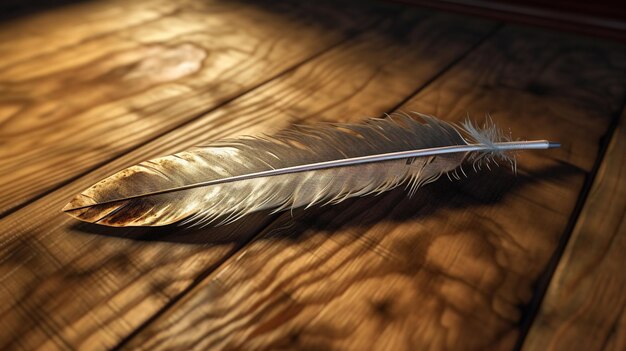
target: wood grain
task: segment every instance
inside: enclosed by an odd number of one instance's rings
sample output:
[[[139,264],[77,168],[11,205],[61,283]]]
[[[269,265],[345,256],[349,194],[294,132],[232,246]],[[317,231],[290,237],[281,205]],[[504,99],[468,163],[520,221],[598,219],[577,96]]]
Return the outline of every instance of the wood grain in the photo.
[[[187,9],[179,9],[175,16],[169,16],[87,41],[78,45],[63,47],[69,34],[51,32],[32,37],[54,43],[58,35],[64,40],[59,50],[44,53],[31,60],[21,60],[0,70],[0,171],[3,175],[0,179],[0,214],[15,208],[121,154],[176,127],[265,82],[371,25],[379,19],[369,8],[349,10],[331,16],[322,7],[283,1],[266,8],[239,2],[203,1]],[[6,51],[35,51],[42,42],[8,40]],[[122,7],[127,11],[137,10],[137,16],[143,16],[145,7]],[[6,28],[11,32],[20,30],[18,26]],[[102,28],[96,24],[94,31]],[[75,30],[87,29],[78,26]]]
[[[114,37],[115,33],[130,27],[136,27],[175,13],[184,7],[187,1],[181,1],[173,2],[161,0],[147,0],[130,2],[121,0],[102,0],[63,5],[32,16],[18,18],[0,25],[0,70],[27,61],[36,60],[53,52],[77,47],[97,38],[108,36]],[[31,63],[30,68],[38,67]]]
[[[448,74],[448,79],[439,80],[409,103],[407,107],[428,113],[460,120],[469,115],[478,119],[488,113],[508,131],[509,127],[513,138],[560,140],[564,146],[543,156],[570,164],[587,172],[592,169],[598,152],[599,140],[605,135],[612,116],[620,112],[626,88],[623,83],[626,78],[626,52],[624,45],[535,30],[509,27],[483,48],[484,55],[471,57]]]
[[[608,129],[611,114],[616,112],[624,96],[625,53],[615,44],[576,40],[569,37],[508,26],[406,103],[402,109],[424,111],[452,120],[462,119],[467,111],[492,111],[501,125],[523,134],[515,136],[556,139],[566,146],[559,152],[530,153],[520,157],[517,178],[502,168],[491,173],[482,173],[452,184],[444,180],[428,186],[411,200],[400,190],[378,197],[350,201],[339,206],[285,214],[242,250],[218,268],[188,294],[126,344],[127,349],[162,350],[188,349],[243,350],[284,349],[315,350],[510,350],[515,343],[524,306],[531,298],[535,281],[544,268],[568,222],[588,171],[594,161],[598,141]]]
[[[0,309],[0,343],[3,349],[55,349],[74,348],[94,350],[112,348],[162,308],[180,296],[262,228],[269,219],[266,215],[247,219],[233,226],[185,233],[178,228],[113,230],[77,223],[60,212],[61,207],[75,194],[99,179],[121,168],[158,155],[172,153],[207,140],[236,135],[268,132],[302,121],[359,119],[362,115],[379,115],[397,105],[415,90],[469,50],[495,27],[492,23],[445,16],[438,16],[412,11],[391,16],[377,27],[365,32],[251,92],[90,172],[1,220],[0,249],[2,259],[0,269],[0,297],[4,303]],[[295,32],[308,30],[297,26],[290,29]]]
[[[626,111],[625,111],[611,141],[581,214],[546,294],[537,317],[524,343],[523,350],[615,350],[626,350],[626,276],[624,275],[626,242],[626,183],[623,178],[626,173]]]

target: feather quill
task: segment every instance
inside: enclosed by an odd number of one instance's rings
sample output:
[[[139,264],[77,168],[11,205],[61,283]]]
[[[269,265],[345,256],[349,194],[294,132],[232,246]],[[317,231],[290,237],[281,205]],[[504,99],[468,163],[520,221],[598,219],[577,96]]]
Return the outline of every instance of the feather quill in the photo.
[[[447,174],[459,178],[458,171],[463,172],[462,164],[467,161],[475,168],[504,161],[515,167],[514,157],[508,152],[523,149],[548,149],[559,145],[544,140],[534,141],[511,141],[489,119],[481,129],[468,121],[459,127],[430,116],[415,113],[415,118],[405,114],[396,114],[383,119],[371,119],[361,124],[327,124],[315,126],[298,126],[271,136],[243,137],[216,142],[184,152],[147,161],[120,171],[100,181],[76,196],[63,210],[71,216],[84,221],[111,226],[159,226],[178,222],[187,225],[225,224],[236,220],[252,212],[270,209],[276,212],[296,207],[338,203],[348,198],[381,193],[405,184],[411,195],[421,186]]]

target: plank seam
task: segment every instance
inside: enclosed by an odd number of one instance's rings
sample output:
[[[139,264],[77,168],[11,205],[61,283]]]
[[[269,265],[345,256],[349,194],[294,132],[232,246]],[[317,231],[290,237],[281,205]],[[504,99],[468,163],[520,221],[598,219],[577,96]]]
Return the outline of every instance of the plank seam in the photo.
[[[127,344],[161,316],[173,307],[188,294],[191,292],[214,272],[216,271],[250,243],[257,239],[261,235],[269,228],[278,222],[279,215],[275,215],[267,224],[260,228],[256,234],[251,235],[249,239],[223,257],[220,261],[199,274],[189,286],[171,300],[152,316],[138,327],[110,350],[120,350]],[[431,84],[451,68],[481,46],[485,42],[494,35],[504,25],[500,23],[493,29],[484,36],[457,58],[453,60],[439,72],[422,84],[405,98],[391,108],[390,111],[394,111],[408,101],[414,96]],[[376,25],[374,25],[353,36],[354,39]]]
[[[57,184],[49,189],[45,190],[22,203],[8,209],[0,213],[0,219],[4,218],[24,208],[67,185],[115,160],[120,158],[150,143],[155,141],[176,130],[194,122],[206,115],[217,110],[222,107],[255,90],[293,71],[302,65],[311,61],[329,51],[355,37],[355,34],[350,33],[344,38],[319,51],[278,73],[259,83],[241,91],[230,97],[207,109],[199,112],[183,122],[152,137],[147,139],[128,149],[124,150],[108,159],[96,164],[92,167],[84,171]],[[372,25],[365,28],[364,31],[369,29],[378,24],[380,21],[375,21]]]
[[[560,238],[556,248],[543,272],[536,281],[536,287],[531,299],[527,305],[521,307],[524,309],[520,323],[520,333],[513,349],[515,351],[521,351],[532,326],[538,314],[553,277],[564,253],[578,221],[587,201],[591,189],[596,180],[600,168],[606,156],[607,150],[614,135],[622,115],[626,110],[626,96],[625,96],[619,109],[614,112],[609,126],[605,135],[601,140],[600,144],[600,148],[592,169],[589,173],[582,188],[573,211],[563,233]]]
[[[125,337],[115,346],[110,350],[120,350],[137,335],[175,305],[190,292],[216,270],[242,249],[264,232],[269,227],[276,222],[279,215],[275,214],[265,225],[260,228],[257,233],[252,235],[243,243],[229,252],[213,265],[200,273],[193,281],[193,282],[144,322]],[[377,20],[359,32],[348,35],[346,38],[311,56],[300,63],[275,76],[271,79],[239,95],[238,96],[219,105],[215,109],[219,108],[241,96],[246,94],[288,73],[326,53],[348,42],[380,24],[381,20]],[[212,112],[210,111],[204,111],[201,115]]]
[[[453,67],[466,58],[491,38],[504,27],[504,23],[497,23],[493,29],[482,37],[482,38],[469,48],[468,48],[466,52],[461,55],[442,68],[442,70],[429,79],[423,84],[418,87],[411,93],[397,104],[392,107],[389,111],[396,111],[404,105],[409,101],[416,97],[419,93],[425,89],[449,71]]]

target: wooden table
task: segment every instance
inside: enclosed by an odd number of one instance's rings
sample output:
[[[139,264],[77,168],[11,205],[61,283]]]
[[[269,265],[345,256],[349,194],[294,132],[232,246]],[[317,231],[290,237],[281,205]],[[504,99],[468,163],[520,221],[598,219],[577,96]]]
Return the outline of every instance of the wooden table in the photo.
[[[626,46],[618,43],[443,13],[375,3],[218,1],[108,0],[63,5],[10,19],[0,27],[0,350],[115,349],[168,350],[626,350],[626,221],[626,111]],[[397,110],[422,112],[455,122],[469,115],[480,121],[487,112],[516,138],[554,140],[563,143],[562,149],[519,154],[517,176],[505,168],[475,173],[460,181],[438,180],[409,199],[401,189],[379,196],[351,200],[334,207],[319,207],[275,215],[254,215],[224,227],[185,231],[175,227],[122,229],[78,223],[60,211],[72,196],[107,175],[138,162],[220,138],[275,131],[297,123],[324,121],[355,121]]]

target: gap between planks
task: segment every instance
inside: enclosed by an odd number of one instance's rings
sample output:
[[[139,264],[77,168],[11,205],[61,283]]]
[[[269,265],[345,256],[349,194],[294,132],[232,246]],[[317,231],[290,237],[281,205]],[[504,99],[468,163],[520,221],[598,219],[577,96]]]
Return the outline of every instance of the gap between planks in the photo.
[[[385,17],[368,10],[352,10],[328,16],[320,6],[313,8],[293,3],[287,9],[284,2],[269,11],[253,7],[209,1],[199,5],[198,11],[188,11],[131,29],[121,30],[106,39],[57,54],[48,54],[47,65],[28,64],[1,71],[6,83],[2,85],[0,115],[6,125],[7,142],[11,149],[5,151],[0,167],[7,172],[0,185],[6,196],[0,200],[1,213],[76,175],[133,148],[144,141],[168,130],[247,88],[300,62],[307,57],[367,27]],[[34,43],[27,37],[24,43],[18,40],[13,52]],[[190,61],[186,69],[177,69],[179,60]],[[253,32],[247,31],[258,22],[268,23]],[[217,6],[219,11],[212,16],[204,15]],[[289,34],[281,35],[285,26],[292,29]],[[72,38],[84,36],[76,34]]]
[[[416,72],[412,73],[417,76],[415,77],[420,79],[418,80],[422,80],[426,77],[424,76],[429,77],[430,75],[430,73],[418,74]],[[483,29],[479,29],[481,30],[476,30],[475,37],[472,41],[477,40],[484,34],[480,34],[479,36],[479,33],[483,33],[485,30]],[[457,51],[464,51],[459,48],[455,48],[454,50],[449,50],[455,52],[454,56],[458,55]],[[458,33],[456,33],[457,37],[463,38],[467,36],[465,36]],[[463,48],[470,45],[470,43],[467,44],[459,45],[456,46],[460,46]],[[433,43],[431,40],[430,43],[427,45],[436,45],[436,42]],[[64,339],[61,337],[56,337],[55,340]],[[407,93],[411,91],[407,86]],[[452,30],[458,32],[460,31],[457,29]],[[420,53],[421,53],[421,49],[417,52]],[[428,48],[431,46],[427,46],[424,48]],[[487,26],[482,26],[486,29]],[[421,48],[418,44],[417,46],[419,48]],[[413,86],[411,86],[411,89],[413,89]],[[390,91],[391,96],[393,96]],[[470,38],[473,36],[469,36]],[[405,83],[400,82],[403,84]],[[411,57],[410,54],[409,57]],[[428,76],[425,75],[428,74]],[[380,85],[380,84],[381,83],[377,84]],[[443,61],[446,62],[448,61]]]
[[[118,347],[124,347],[125,345],[126,344],[122,344],[118,345]],[[232,262],[233,259],[232,258],[228,261],[231,262]],[[569,215],[571,212],[568,212]],[[571,202],[574,203],[574,201]],[[162,311],[161,313],[163,313]]]
[[[84,176],[123,156],[170,133],[175,130],[190,124],[212,112],[263,86],[275,80],[292,72],[302,65],[315,59],[328,51],[349,41],[353,38],[361,33],[378,25],[381,21],[377,21],[372,24],[364,28],[360,32],[348,34],[346,37],[335,43],[314,54],[259,83],[241,91],[234,95],[214,105],[207,109],[193,115],[188,119],[177,125],[158,134],[146,139],[130,148],[107,159],[57,184],[49,189],[43,191],[22,203],[8,209],[0,214],[0,220],[17,211],[50,194]]]
[[[597,157],[592,170],[587,178],[581,191],[574,210],[554,252],[546,268],[537,281],[537,285],[535,292],[524,313],[520,323],[520,334],[514,348],[515,351],[521,351],[527,338],[532,326],[538,315],[551,282],[564,254],[574,230],[579,222],[581,214],[590,195],[590,191],[594,186],[598,180],[598,173],[607,156],[607,152],[622,118],[622,114],[626,114],[626,100],[622,103],[622,107],[614,114],[606,134],[602,141]]]
[[[440,72],[436,74],[424,84],[420,86],[410,94],[407,97],[391,108],[391,111],[395,111],[399,109],[405,105],[422,91],[442,76],[453,67],[467,57],[473,52],[477,50],[486,42],[504,27],[504,23],[498,22],[494,27],[491,32],[487,33],[481,40],[474,44],[471,48],[461,55],[456,59],[452,61],[443,68]]]
[[[211,274],[222,266],[249,243],[257,239],[260,235],[264,234],[266,230],[280,221],[279,215],[272,215],[272,219],[266,224],[258,229],[258,232],[250,237],[246,242],[230,252],[226,256],[221,259],[219,263],[202,272],[196,280],[187,288],[172,300],[143,324],[136,329],[111,350],[120,350],[137,335],[170,309],[175,308],[180,300],[186,295],[191,292],[211,275]],[[431,84],[459,62],[477,49],[504,27],[503,23],[497,23],[491,31],[487,32],[484,36],[458,57],[449,63],[424,83],[419,86],[405,98],[392,107],[391,111],[395,111],[420,92]],[[378,117],[384,117],[384,115]]]

